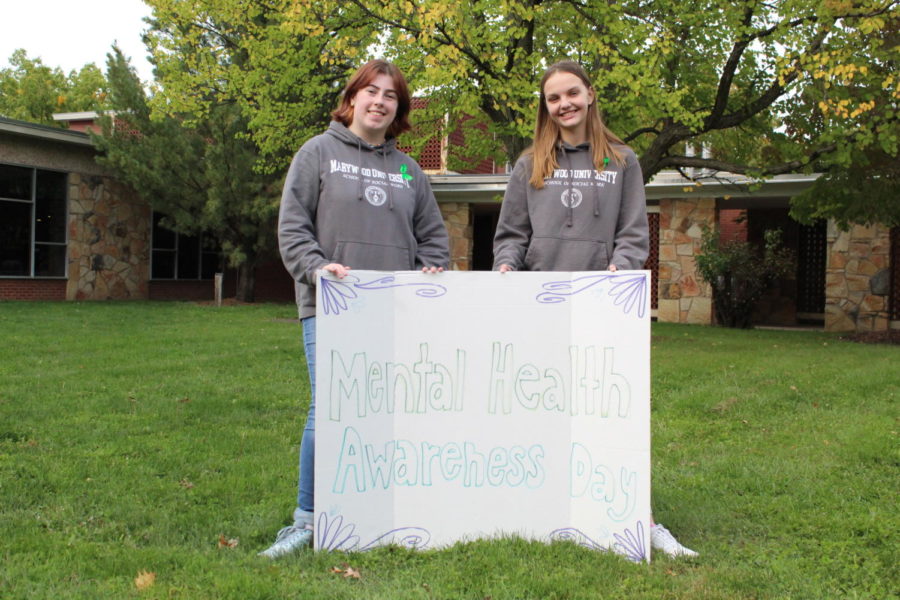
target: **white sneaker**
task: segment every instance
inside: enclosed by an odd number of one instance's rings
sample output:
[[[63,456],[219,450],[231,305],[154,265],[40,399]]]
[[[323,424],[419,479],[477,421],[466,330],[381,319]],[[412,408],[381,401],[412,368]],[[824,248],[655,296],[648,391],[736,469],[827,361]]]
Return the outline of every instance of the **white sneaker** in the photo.
[[[676,540],[672,534],[663,526],[659,524],[651,525],[650,543],[653,549],[660,550],[666,554],[673,557],[683,556],[688,557],[695,557],[700,554],[684,546]]]
[[[313,529],[309,526],[304,526],[295,524],[284,528],[279,531],[276,537],[276,541],[267,549],[257,555],[273,559],[295,552],[301,548],[310,546],[313,539]]]

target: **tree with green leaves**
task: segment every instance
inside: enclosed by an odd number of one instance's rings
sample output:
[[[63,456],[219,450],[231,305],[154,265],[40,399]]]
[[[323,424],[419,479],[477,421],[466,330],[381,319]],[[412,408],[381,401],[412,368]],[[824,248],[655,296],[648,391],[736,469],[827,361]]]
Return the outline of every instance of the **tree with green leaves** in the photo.
[[[280,179],[275,175],[254,170],[259,158],[256,146],[246,138],[247,119],[233,103],[213,103],[203,117],[178,115],[152,116],[149,99],[136,74],[118,48],[114,48],[108,59],[107,75],[110,85],[110,104],[115,113],[103,118],[103,134],[92,136],[102,154],[97,161],[111,169],[150,203],[153,209],[165,215],[164,225],[180,233],[193,235],[206,234],[217,240],[231,265],[238,269],[238,300],[253,301],[254,270],[258,262],[269,255],[274,247],[275,225],[280,195]]]
[[[441,0],[267,0],[147,0],[154,10],[147,39],[159,77],[151,105],[155,115],[178,114],[187,125],[205,118],[220,103],[233,103],[246,119],[249,135],[269,171],[282,169],[302,142],[322,130],[348,73],[377,52],[396,62],[406,73],[415,92],[430,98],[426,108],[413,113],[414,124],[439,135],[464,122],[467,157],[514,161],[531,140],[540,74],[552,62],[565,56],[580,61],[591,72],[604,118],[637,152],[647,181],[662,169],[676,169],[697,182],[741,173],[756,178],[795,172],[823,172],[827,177],[796,204],[798,218],[877,219],[890,224],[896,179],[892,172],[900,144],[897,67],[898,0],[720,0],[595,2],[591,0],[483,0],[452,4]]]
[[[833,182],[851,182],[860,165],[868,165],[871,187],[889,181],[879,162],[860,158],[880,154],[896,162],[900,140],[897,69],[898,24],[897,0],[728,0],[634,0],[613,3],[588,0],[482,0],[450,4],[441,0],[350,0],[353,7],[381,29],[380,49],[406,72],[415,88],[429,95],[431,116],[450,114],[450,124],[469,114],[490,124],[485,136],[471,127],[467,141],[481,153],[503,154],[512,163],[531,140],[539,77],[549,63],[568,56],[584,64],[593,77],[600,105],[610,126],[637,150],[646,180],[664,169],[676,169],[699,183],[727,172],[759,178],[794,172],[842,173]],[[294,3],[288,25],[309,31],[319,17],[349,3],[307,0]],[[357,31],[349,22],[343,29],[330,29],[322,61],[342,56],[356,44]],[[866,199],[853,194],[822,202],[851,204],[843,213],[855,219]],[[819,198],[814,191],[808,196],[816,207]],[[810,215],[838,214],[832,210]]]
[[[826,172],[825,180],[799,201],[795,213],[799,218],[886,219],[892,214],[885,201],[896,196],[890,166],[896,163],[900,141],[897,65],[898,0],[690,0],[632,0],[614,3],[589,0],[481,0],[454,4],[439,0],[278,0],[248,3],[240,0],[149,0],[154,9],[154,26],[148,37],[162,78],[154,109],[203,114],[210,102],[206,89],[236,102],[248,119],[251,135],[272,168],[280,168],[302,141],[320,130],[346,74],[377,51],[399,64],[417,92],[430,98],[427,107],[412,116],[437,134],[464,123],[468,157],[514,160],[531,141],[539,78],[548,64],[566,56],[588,67],[606,120],[638,153],[646,180],[664,169],[676,169],[697,182],[731,173],[760,178],[794,172]],[[830,193],[840,189],[859,189],[862,179],[867,193]]]
[[[53,113],[101,110],[107,106],[108,86],[102,71],[94,64],[86,64],[79,70],[73,70],[67,75],[60,69],[44,65],[40,58],[29,58],[24,49],[17,49],[9,59],[8,67],[0,69],[0,116],[48,125],[63,126],[52,118]]]
[[[367,47],[376,41],[377,27],[361,20],[360,11],[338,5],[320,11],[315,2],[306,7],[293,0],[271,0],[264,2],[248,2],[244,0],[146,0],[153,10],[146,39],[157,73],[157,88],[150,104],[156,114],[179,114],[188,116],[188,121],[205,118],[215,106],[224,103],[234,104],[247,119],[247,134],[265,160],[259,168],[275,170],[285,167],[302,143],[325,128],[347,76],[365,59]],[[354,42],[342,56],[325,55],[331,36],[345,29],[352,29]],[[297,23],[293,17],[298,10],[304,13],[303,23]]]

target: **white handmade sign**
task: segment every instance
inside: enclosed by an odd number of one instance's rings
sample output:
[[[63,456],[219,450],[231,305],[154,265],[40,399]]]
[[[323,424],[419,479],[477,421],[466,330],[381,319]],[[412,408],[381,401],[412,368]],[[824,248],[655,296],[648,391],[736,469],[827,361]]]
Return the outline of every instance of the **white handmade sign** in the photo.
[[[649,273],[645,271],[546,273],[449,272],[438,274],[355,271],[341,281],[322,274],[317,291],[317,386],[315,475],[316,549],[362,550],[389,543],[425,548],[445,546],[459,540],[510,534],[541,540],[568,539],[599,549],[612,548],[637,561],[649,560],[650,486],[650,426]]]

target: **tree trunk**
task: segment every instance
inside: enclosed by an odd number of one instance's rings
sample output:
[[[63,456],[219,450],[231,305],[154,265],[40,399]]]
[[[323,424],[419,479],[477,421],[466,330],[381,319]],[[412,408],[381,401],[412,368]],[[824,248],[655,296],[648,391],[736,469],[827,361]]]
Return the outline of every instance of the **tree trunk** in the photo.
[[[530,139],[520,137],[520,136],[505,135],[501,137],[506,151],[507,159],[509,162],[510,172],[521,154],[531,143]]]
[[[237,278],[237,284],[236,297],[239,302],[255,302],[255,261],[247,260],[238,267]]]

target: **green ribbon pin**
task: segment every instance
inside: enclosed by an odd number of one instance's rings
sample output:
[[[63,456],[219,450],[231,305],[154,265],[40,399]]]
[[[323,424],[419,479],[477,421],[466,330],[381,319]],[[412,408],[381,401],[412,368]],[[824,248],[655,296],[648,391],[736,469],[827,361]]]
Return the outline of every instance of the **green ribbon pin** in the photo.
[[[405,163],[400,166],[400,172],[402,176],[403,179],[408,181],[413,179],[413,176],[410,175],[406,172],[408,171],[408,167]]]

